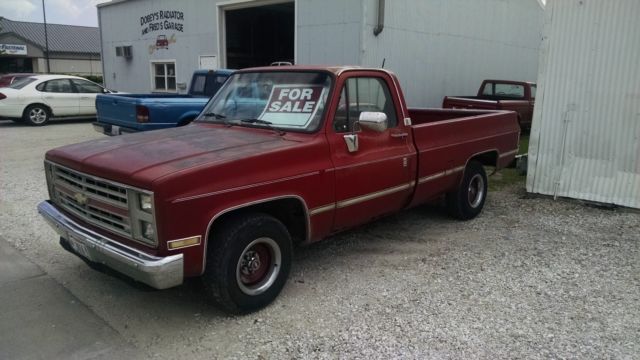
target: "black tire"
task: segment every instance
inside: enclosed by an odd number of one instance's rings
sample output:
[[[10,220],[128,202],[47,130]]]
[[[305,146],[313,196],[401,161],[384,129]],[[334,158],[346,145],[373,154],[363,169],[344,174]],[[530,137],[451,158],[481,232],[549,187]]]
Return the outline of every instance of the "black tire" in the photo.
[[[485,203],[487,192],[487,176],[483,166],[479,161],[472,160],[467,165],[464,171],[463,178],[459,186],[456,190],[446,194],[447,209],[450,215],[461,220],[468,220],[476,217],[481,211]]]
[[[189,124],[195,120],[195,118],[188,118],[181,121],[181,122],[177,124],[177,127],[180,127],[185,126]]]
[[[23,114],[23,121],[28,124],[34,126],[41,126],[46,124],[50,119],[51,115],[48,108],[42,105],[38,104],[29,105],[25,110]]]
[[[278,295],[286,283],[291,266],[292,252],[292,240],[286,228],[279,220],[269,215],[260,213],[249,213],[230,218],[214,231],[207,250],[207,262],[203,278],[205,290],[219,307],[229,313],[245,313],[257,310],[270,304]]]

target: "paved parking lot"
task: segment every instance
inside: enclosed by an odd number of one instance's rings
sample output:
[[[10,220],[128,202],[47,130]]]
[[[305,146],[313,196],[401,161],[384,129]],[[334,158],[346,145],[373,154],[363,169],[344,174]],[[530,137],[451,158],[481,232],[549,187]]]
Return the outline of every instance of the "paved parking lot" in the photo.
[[[296,251],[291,277],[282,294],[271,306],[254,314],[238,317],[226,316],[207,303],[197,279],[175,289],[156,291],[94,270],[59,247],[54,232],[37,216],[36,204],[47,197],[42,164],[44,151],[59,145],[102,138],[87,122],[65,122],[37,128],[0,121],[0,236],[36,266],[35,274],[51,280],[50,286],[34,286],[29,292],[11,291],[1,283],[0,307],[4,326],[13,320],[22,339],[31,339],[34,347],[52,332],[42,332],[51,320],[22,322],[10,313],[23,311],[28,299],[46,295],[78,302],[77,310],[63,308],[79,315],[69,325],[66,341],[73,341],[74,332],[106,332],[104,351],[92,352],[72,347],[48,356],[63,358],[120,358],[115,349],[131,347],[140,358],[392,358],[636,358],[640,352],[640,213],[625,209],[605,210],[576,202],[528,196],[519,184],[490,194],[484,212],[474,221],[462,222],[449,219],[438,205],[413,209]],[[44,357],[32,349],[31,353],[7,353],[13,358]],[[17,333],[2,331],[4,344],[11,343]],[[29,280],[20,278],[10,283],[14,287]]]

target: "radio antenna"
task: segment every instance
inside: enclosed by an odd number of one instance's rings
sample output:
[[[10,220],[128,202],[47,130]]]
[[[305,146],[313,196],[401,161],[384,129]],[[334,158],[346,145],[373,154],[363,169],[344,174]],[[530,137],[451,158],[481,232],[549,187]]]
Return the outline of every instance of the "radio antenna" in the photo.
[[[384,68],[386,59],[387,58],[383,58],[383,60],[381,68]]]

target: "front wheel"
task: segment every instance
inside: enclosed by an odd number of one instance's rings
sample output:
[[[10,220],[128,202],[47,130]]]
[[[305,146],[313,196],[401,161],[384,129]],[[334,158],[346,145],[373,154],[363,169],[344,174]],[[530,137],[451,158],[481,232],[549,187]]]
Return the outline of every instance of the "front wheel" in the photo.
[[[45,107],[36,103],[35,105],[31,105],[26,108],[23,114],[23,121],[33,126],[40,126],[44,125],[49,121],[50,117],[49,110]]]
[[[468,220],[477,216],[481,211],[485,203],[487,191],[487,176],[483,166],[480,162],[472,160],[466,165],[462,181],[457,189],[447,194],[446,198],[448,211],[452,216],[462,220]]]
[[[219,307],[230,313],[242,313],[257,310],[271,303],[277,296],[285,285],[291,267],[292,249],[291,238],[285,226],[278,219],[266,214],[255,213],[238,216],[230,219],[214,231],[208,249],[207,263],[203,277],[206,290]]]

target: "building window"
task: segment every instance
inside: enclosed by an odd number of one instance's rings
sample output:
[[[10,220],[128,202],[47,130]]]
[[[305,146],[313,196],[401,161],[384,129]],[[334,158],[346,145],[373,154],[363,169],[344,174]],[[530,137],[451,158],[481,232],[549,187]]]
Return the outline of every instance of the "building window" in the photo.
[[[175,66],[175,62],[168,62],[164,63],[152,63],[153,81],[153,90],[157,91],[174,92],[176,91],[176,83]]]

